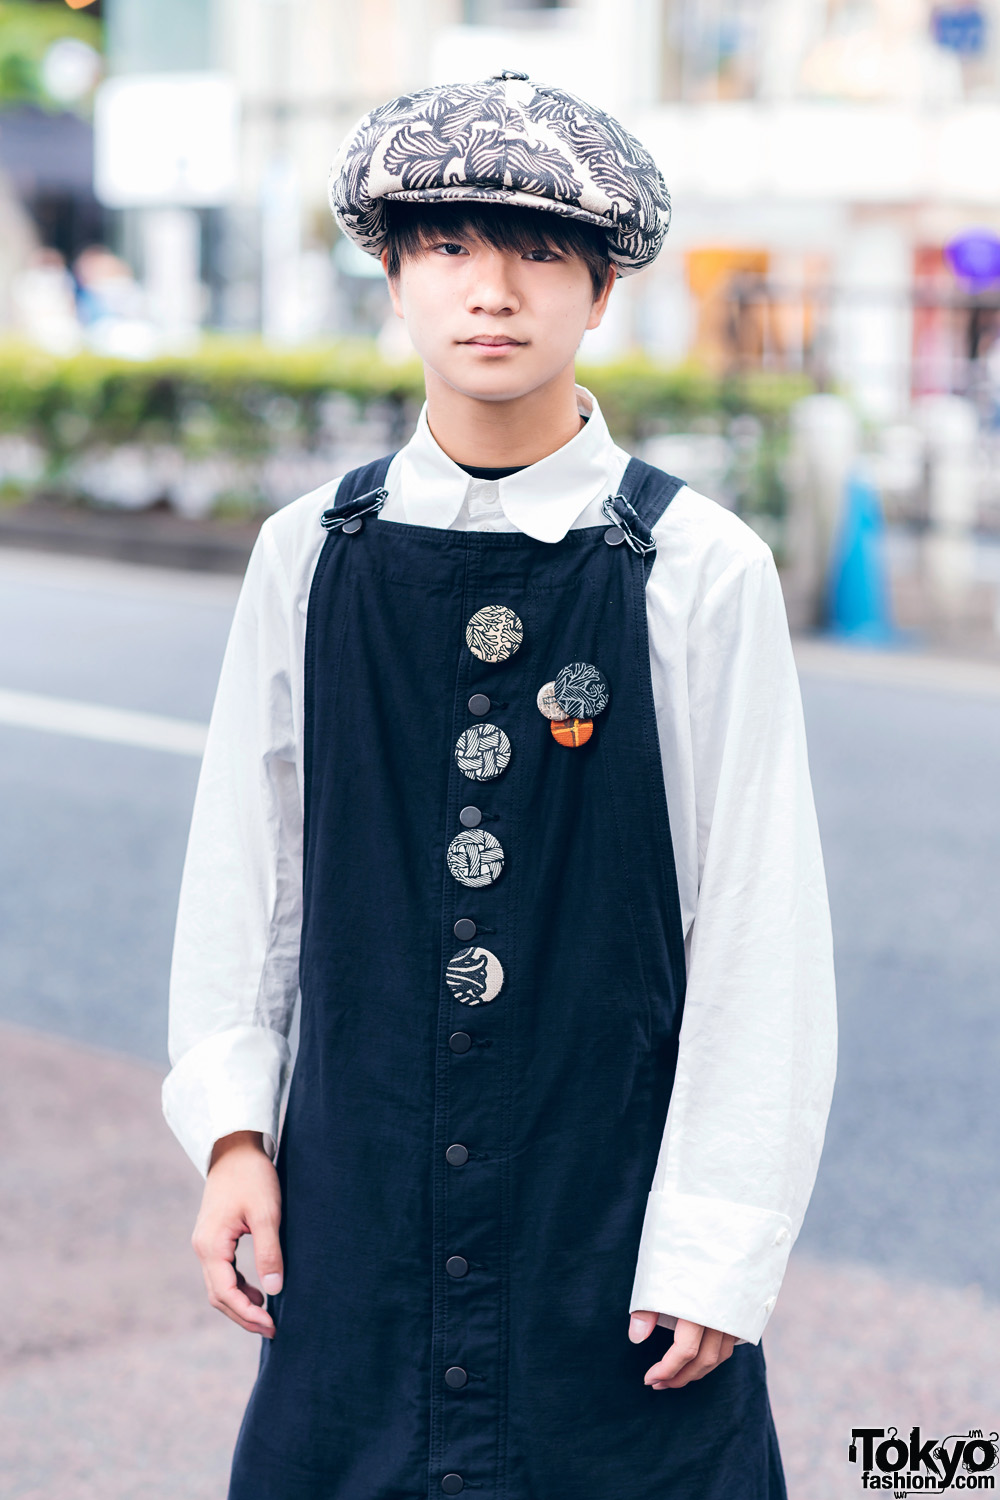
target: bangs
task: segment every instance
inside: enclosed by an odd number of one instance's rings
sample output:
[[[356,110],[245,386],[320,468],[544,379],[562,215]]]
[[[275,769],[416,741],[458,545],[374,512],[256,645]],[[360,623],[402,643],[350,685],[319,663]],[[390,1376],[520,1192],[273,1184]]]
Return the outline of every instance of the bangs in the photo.
[[[447,203],[394,202],[386,200],[388,277],[397,278],[403,258],[417,255],[445,238],[473,238],[499,251],[522,255],[534,250],[547,250],[572,255],[584,261],[591,275],[595,299],[606,284],[610,263],[605,233],[600,227],[540,209],[469,202]]]

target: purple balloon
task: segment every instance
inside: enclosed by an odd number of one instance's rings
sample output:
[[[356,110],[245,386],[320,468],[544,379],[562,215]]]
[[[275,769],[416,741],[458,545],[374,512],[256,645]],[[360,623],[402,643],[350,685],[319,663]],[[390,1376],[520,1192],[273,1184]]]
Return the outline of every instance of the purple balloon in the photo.
[[[1000,238],[990,229],[967,231],[957,236],[945,246],[945,255],[955,274],[972,284],[975,289],[981,289],[989,286],[1000,279]]]

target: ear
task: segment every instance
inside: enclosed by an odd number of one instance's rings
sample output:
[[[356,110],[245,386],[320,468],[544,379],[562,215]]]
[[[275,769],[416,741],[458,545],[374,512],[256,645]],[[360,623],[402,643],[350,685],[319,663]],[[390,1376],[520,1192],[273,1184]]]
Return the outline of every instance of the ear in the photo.
[[[586,325],[587,330],[595,329],[600,325],[607,307],[611,292],[618,277],[618,273],[614,265],[610,265],[607,278],[602,290],[592,305],[591,312]]]
[[[403,320],[404,315],[399,294],[398,281],[389,277],[387,268],[389,252],[387,248],[381,252],[380,259],[383,269],[386,275],[386,280],[391,303],[396,316]]]

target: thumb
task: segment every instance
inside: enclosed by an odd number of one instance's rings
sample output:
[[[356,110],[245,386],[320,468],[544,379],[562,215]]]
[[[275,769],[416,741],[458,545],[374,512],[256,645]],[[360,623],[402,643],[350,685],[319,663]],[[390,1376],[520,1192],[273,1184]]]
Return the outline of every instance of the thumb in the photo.
[[[276,1214],[266,1213],[257,1216],[248,1224],[253,1238],[255,1263],[262,1288],[268,1294],[273,1295],[281,1291],[283,1282],[283,1263],[278,1230],[279,1221]]]
[[[631,1314],[629,1329],[629,1337],[632,1342],[640,1342],[647,1338],[657,1323],[658,1315],[655,1311],[637,1310]]]

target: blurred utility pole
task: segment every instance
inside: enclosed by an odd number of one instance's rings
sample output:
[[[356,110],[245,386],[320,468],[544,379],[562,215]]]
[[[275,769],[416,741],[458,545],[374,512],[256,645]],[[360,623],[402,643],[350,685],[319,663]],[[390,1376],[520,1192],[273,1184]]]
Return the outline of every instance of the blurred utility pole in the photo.
[[[294,91],[292,60],[293,27],[297,18],[295,0],[262,0],[267,28],[267,50],[270,61],[271,133],[268,158],[262,174],[259,193],[261,256],[261,327],[264,340],[280,346],[297,342],[302,322],[300,303],[301,222],[302,216],[301,193],[292,147],[290,121]]]

